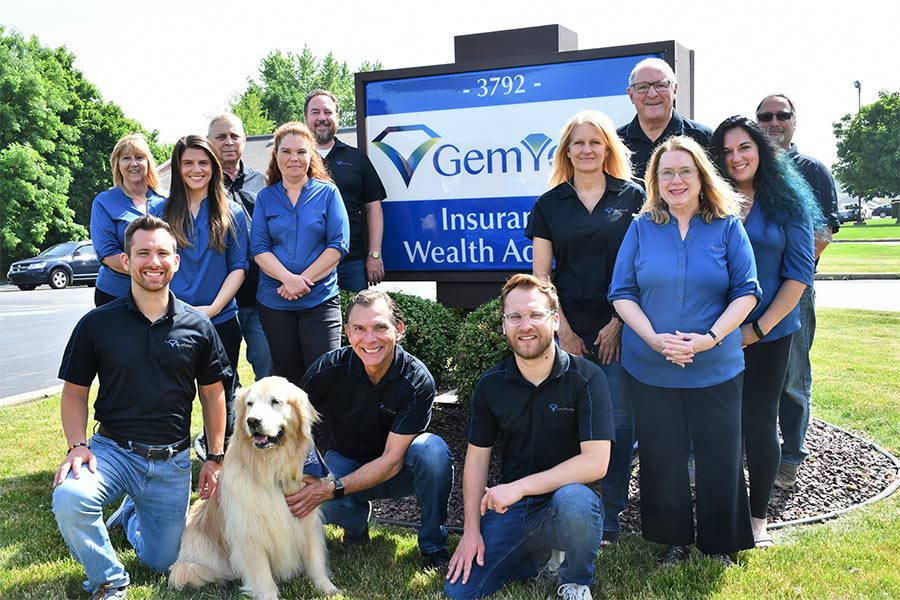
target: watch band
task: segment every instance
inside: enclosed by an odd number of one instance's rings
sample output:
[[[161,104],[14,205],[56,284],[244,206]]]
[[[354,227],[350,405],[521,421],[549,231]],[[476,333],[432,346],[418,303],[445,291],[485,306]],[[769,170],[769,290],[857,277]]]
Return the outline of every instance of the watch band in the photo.
[[[332,499],[337,500],[343,498],[345,493],[345,489],[343,484],[340,479],[335,477],[330,477],[335,486],[332,495]]]
[[[207,453],[205,461],[209,461],[214,462],[218,464],[222,464],[225,456],[224,454],[217,454]]]
[[[382,254],[380,251],[369,251],[368,256],[372,258],[377,259],[381,258]]]
[[[754,331],[760,340],[765,337],[766,334],[764,333],[759,324],[758,321],[753,321],[751,324]]]

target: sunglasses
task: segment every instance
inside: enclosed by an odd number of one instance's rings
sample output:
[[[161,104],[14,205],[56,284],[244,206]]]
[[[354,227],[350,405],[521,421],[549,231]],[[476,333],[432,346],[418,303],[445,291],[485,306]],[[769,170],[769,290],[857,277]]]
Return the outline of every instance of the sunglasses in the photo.
[[[766,112],[757,114],[757,121],[762,123],[763,122],[769,122],[776,118],[780,122],[788,121],[793,118],[793,112],[784,111],[775,113],[771,112]]]

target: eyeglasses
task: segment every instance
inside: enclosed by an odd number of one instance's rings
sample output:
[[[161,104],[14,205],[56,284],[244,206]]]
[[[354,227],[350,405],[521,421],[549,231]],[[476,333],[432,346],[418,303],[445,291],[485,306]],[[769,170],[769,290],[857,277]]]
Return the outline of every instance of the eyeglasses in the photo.
[[[552,315],[556,314],[556,311],[533,311],[527,315],[528,321],[533,325],[540,325],[545,323]],[[506,323],[512,326],[516,327],[521,325],[526,317],[527,316],[517,312],[510,313],[504,313],[502,316]]]
[[[785,111],[775,113],[771,112],[766,112],[757,114],[757,121],[761,123],[765,122],[769,122],[776,118],[780,122],[784,122],[788,121],[793,118],[794,115],[793,112]]]
[[[670,181],[674,179],[675,175],[677,175],[683,180],[693,179],[699,171],[693,167],[685,167],[677,170],[669,169],[664,169],[657,171],[659,179],[663,181]]]
[[[631,85],[632,90],[641,95],[648,93],[649,89],[652,87],[657,93],[661,94],[666,92],[670,89],[672,82],[668,80],[661,80],[654,82],[647,82],[635,83]]]

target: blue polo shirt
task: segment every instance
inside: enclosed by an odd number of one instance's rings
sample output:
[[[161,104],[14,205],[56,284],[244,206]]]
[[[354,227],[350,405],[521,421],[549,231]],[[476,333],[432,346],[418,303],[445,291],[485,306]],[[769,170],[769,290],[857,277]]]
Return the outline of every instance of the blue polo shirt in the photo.
[[[841,226],[837,213],[837,196],[835,183],[832,174],[825,165],[813,157],[799,153],[795,144],[791,144],[788,153],[794,164],[812,189],[815,197],[821,208],[827,223],[833,233],[837,232]]]
[[[809,286],[813,284],[814,270],[814,247],[812,226],[808,221],[792,220],[782,226],[767,218],[763,212],[758,195],[744,224],[751,243],[757,266],[760,284],[763,292],[759,303],[744,323],[756,321],[769,307],[784,281],[788,279],[796,280]],[[759,341],[764,342],[774,341],[792,333],[800,328],[799,304]]]
[[[698,215],[693,217],[684,240],[680,236],[677,221],[673,216],[666,225],[655,225],[645,213],[634,220],[625,236],[617,258],[608,300],[628,299],[638,303],[657,333],[691,332],[706,333],[734,299],[749,295],[761,296],[753,253],[747,233],[738,218],[733,216],[707,223]],[[636,379],[648,385],[671,388],[697,388],[708,387],[728,381],[744,370],[741,335],[738,329],[720,338],[721,344],[695,356],[692,363],[683,368],[672,363],[645,343],[627,324],[623,329],[621,359],[623,367]]]
[[[144,214],[135,207],[130,197],[118,186],[97,194],[92,205],[90,228],[92,243],[101,261],[106,257],[118,255],[124,251],[125,230],[130,223]],[[104,293],[118,297],[126,295],[130,289],[131,281],[130,276],[114,271],[105,265],[101,264],[95,286]],[[147,190],[147,203],[148,213],[165,200],[152,190]]]
[[[349,223],[346,210],[337,187],[331,183],[311,178],[303,188],[296,204],[292,206],[282,182],[266,187],[258,194],[251,225],[250,248],[251,256],[255,257],[262,253],[271,252],[291,273],[300,274],[319,257],[326,248],[333,248],[339,251],[342,257],[347,254],[349,241]],[[338,294],[336,270],[313,286],[309,294],[293,301],[282,299],[276,291],[282,283],[262,272],[257,293],[257,302],[268,308],[279,310],[306,310],[317,306]]]
[[[205,198],[201,203],[197,216],[193,220],[193,228],[186,232],[191,246],[178,248],[180,259],[180,265],[170,284],[171,291],[182,301],[192,306],[208,306],[215,300],[227,276],[235,270],[248,270],[248,228],[246,216],[241,206],[229,199],[228,204],[233,222],[233,227],[226,237],[226,246],[224,252],[218,252],[215,248],[210,246],[209,225],[209,202]],[[237,303],[233,297],[218,315],[212,318],[213,325],[218,325],[236,317],[237,313]],[[165,202],[154,207],[152,213],[160,218],[164,218]]]

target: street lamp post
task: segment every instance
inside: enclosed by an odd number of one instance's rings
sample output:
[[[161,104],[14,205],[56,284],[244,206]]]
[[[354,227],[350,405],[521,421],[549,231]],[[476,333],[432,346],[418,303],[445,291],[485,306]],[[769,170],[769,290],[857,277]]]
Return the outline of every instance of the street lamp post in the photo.
[[[861,196],[858,196],[858,209],[857,216],[856,225],[866,225],[865,221],[863,217],[862,205],[862,201]],[[858,94],[858,116],[861,109],[861,84],[859,80],[855,80],[853,84],[857,90]]]

